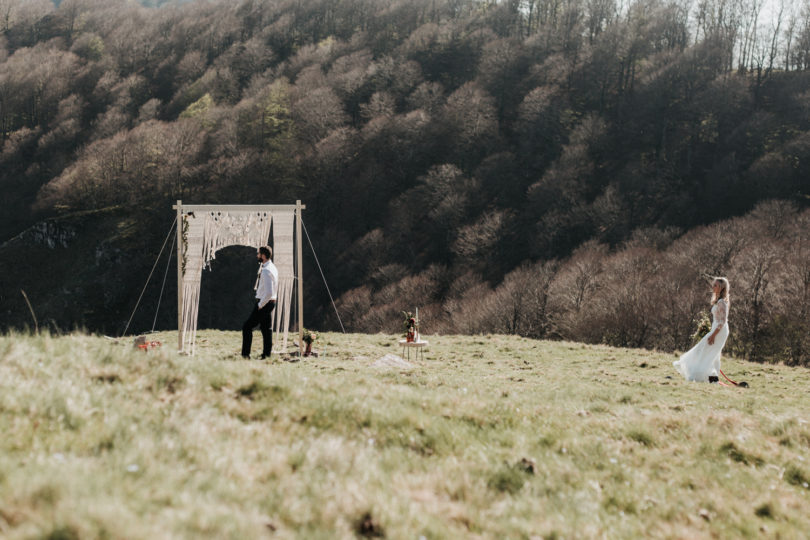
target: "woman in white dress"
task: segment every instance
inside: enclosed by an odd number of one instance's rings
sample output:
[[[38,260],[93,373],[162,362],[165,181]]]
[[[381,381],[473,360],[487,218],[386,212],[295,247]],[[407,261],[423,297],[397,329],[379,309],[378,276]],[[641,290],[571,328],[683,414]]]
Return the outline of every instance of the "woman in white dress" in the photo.
[[[723,277],[714,278],[712,286],[713,291],[711,312],[713,321],[710,331],[692,349],[685,353],[673,364],[688,381],[717,382],[719,374],[721,353],[729,334],[728,320],[729,298],[729,284],[727,279]]]

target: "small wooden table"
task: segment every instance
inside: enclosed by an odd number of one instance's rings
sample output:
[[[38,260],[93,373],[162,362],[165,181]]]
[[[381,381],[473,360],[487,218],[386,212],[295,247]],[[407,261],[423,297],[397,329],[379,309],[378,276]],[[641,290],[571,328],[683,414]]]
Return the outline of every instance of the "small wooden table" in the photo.
[[[400,339],[399,344],[402,348],[403,352],[401,353],[405,356],[407,352],[407,359],[410,359],[410,348],[417,348],[415,353],[417,361],[418,360],[421,352],[421,359],[424,360],[424,348],[428,346],[429,342],[426,340],[421,340],[409,342],[405,339]]]

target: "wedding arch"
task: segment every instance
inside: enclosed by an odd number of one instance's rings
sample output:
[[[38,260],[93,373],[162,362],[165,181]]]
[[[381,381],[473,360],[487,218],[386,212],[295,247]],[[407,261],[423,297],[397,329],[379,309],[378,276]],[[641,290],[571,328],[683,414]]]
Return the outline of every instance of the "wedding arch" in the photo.
[[[286,350],[290,325],[293,291],[297,288],[297,306],[299,355],[303,350],[303,312],[301,212],[305,207],[299,199],[295,205],[183,205],[180,199],[173,207],[177,213],[178,340],[178,351],[194,355],[197,327],[202,270],[215,258],[217,250],[230,246],[239,245],[257,248],[268,244],[271,231],[273,235],[273,259],[279,274],[277,306],[273,314],[273,330],[283,336],[280,350]]]

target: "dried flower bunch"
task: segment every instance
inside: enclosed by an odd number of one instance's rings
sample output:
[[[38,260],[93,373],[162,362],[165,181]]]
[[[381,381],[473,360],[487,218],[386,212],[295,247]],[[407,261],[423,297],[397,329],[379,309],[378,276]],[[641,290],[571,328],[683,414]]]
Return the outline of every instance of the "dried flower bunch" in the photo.
[[[303,329],[303,336],[302,338],[305,343],[310,344],[317,340],[318,336],[316,332],[307,329]]]

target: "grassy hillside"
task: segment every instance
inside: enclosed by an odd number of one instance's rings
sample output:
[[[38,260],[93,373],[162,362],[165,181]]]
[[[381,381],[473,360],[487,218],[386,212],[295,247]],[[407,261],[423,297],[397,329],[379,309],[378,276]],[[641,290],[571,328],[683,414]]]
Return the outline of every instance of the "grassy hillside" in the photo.
[[[300,362],[240,360],[238,333],[201,332],[198,357],[179,357],[172,351],[173,335],[159,335],[165,346],[147,353],[130,349],[129,343],[79,335],[59,337],[0,337],[0,536],[7,538],[161,538],[349,537],[360,535],[396,538],[661,537],[799,537],[810,528],[810,426],[807,411],[810,371],[726,360],[726,373],[750,382],[750,390],[683,382],[670,366],[674,355],[500,336],[434,337],[426,358],[406,367],[374,366],[381,356],[398,353],[395,335],[325,335],[320,342],[322,356]]]
[[[685,347],[708,293],[702,275],[726,275],[732,283],[735,330],[729,345],[740,358],[810,365],[810,310],[794,309],[810,302],[810,1],[784,1],[784,11],[755,15],[765,2],[658,0],[296,0],[174,0],[155,10],[164,0],[0,0],[0,332],[31,322],[20,289],[25,290],[43,328],[116,333],[123,329],[175,217],[172,204],[306,204],[305,227],[329,283],[328,293],[307,240],[302,267],[308,326],[338,330],[330,296],[334,297],[344,326],[355,332],[397,331],[402,298],[418,297],[426,326],[444,334],[498,333],[667,350]],[[244,303],[224,299],[250,293],[252,269],[243,270],[241,254],[217,256],[216,271],[201,291],[218,309],[202,312],[204,326],[224,329],[243,317]],[[130,329],[151,329],[164,266],[161,260]],[[174,328],[173,314],[158,312],[156,329]],[[590,298],[588,318],[574,299]],[[169,278],[165,298],[177,294]]]

